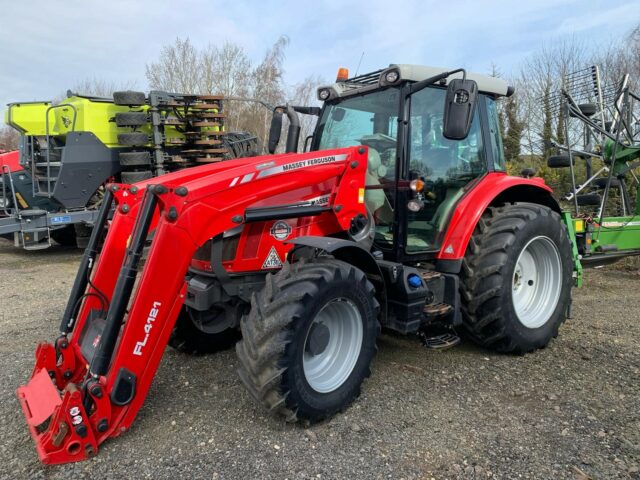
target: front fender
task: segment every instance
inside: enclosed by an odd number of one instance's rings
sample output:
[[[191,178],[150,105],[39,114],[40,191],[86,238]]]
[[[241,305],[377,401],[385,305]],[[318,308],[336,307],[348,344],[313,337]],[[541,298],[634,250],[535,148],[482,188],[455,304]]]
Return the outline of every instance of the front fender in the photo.
[[[286,243],[300,246],[309,247],[325,251],[338,259],[355,266],[362,270],[375,287],[376,295],[381,306],[382,320],[385,321],[387,314],[387,305],[386,288],[383,274],[377,262],[371,253],[354,241],[329,237],[307,236],[301,236],[288,241]]]
[[[464,195],[453,211],[437,259],[444,261],[457,261],[463,258],[471,236],[481,216],[489,206],[510,202],[527,202],[541,204],[560,212],[560,207],[552,195],[552,189],[544,183],[543,178],[535,177],[531,179],[511,176],[504,173],[494,172],[486,175]]]

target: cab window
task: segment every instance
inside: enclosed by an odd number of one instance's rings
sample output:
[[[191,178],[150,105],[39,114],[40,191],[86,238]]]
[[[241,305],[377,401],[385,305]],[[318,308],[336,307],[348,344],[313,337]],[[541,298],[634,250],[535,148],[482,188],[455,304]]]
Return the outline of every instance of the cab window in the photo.
[[[495,171],[506,171],[506,165],[503,145],[499,125],[499,116],[497,108],[497,103],[495,99],[488,97],[484,97],[486,98],[489,129],[491,138],[491,142],[493,157],[493,166]]]
[[[408,212],[407,239],[407,252],[438,250],[445,230],[450,211],[464,192],[463,187],[486,171],[486,164],[479,115],[479,108],[476,109],[468,136],[462,141],[450,140],[442,136],[445,90],[440,88],[427,88],[413,95],[411,102],[409,178],[424,178],[425,184],[424,207],[420,212]]]
[[[346,98],[335,104],[327,104],[318,125],[319,137],[318,149],[327,149],[361,145],[368,146],[368,166],[365,181],[365,201],[367,208],[374,219],[376,227],[375,241],[382,248],[393,246],[393,227],[395,196],[395,183],[397,136],[397,119],[399,100],[399,89],[391,88],[364,95]]]

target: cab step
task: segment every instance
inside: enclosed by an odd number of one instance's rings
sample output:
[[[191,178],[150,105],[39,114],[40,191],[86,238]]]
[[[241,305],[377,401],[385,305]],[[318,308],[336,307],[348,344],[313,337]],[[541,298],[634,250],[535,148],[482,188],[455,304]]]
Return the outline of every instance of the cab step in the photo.
[[[425,305],[423,309],[423,313],[429,318],[444,316],[449,314],[454,311],[451,305],[443,303],[436,303],[434,304],[429,304]]]
[[[452,348],[458,345],[461,340],[459,336],[452,331],[442,333],[435,335],[430,335],[428,332],[422,331],[419,334],[422,344],[427,348],[435,350],[444,350]]]

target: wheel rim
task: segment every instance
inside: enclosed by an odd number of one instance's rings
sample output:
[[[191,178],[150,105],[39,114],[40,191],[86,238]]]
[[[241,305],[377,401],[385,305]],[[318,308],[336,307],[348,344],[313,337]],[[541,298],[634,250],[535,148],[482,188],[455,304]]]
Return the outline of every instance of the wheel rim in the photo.
[[[324,306],[316,316],[308,329],[305,339],[305,347],[303,355],[303,368],[306,379],[311,388],[320,393],[328,393],[336,390],[345,382],[353,370],[360,354],[363,337],[363,327],[361,314],[356,306],[352,301],[345,298],[339,298],[331,301]]]
[[[519,320],[526,328],[537,328],[543,325],[551,318],[559,301],[561,290],[562,266],[558,249],[554,242],[546,236],[538,236],[529,241],[520,253],[514,269],[512,295],[514,309]]]

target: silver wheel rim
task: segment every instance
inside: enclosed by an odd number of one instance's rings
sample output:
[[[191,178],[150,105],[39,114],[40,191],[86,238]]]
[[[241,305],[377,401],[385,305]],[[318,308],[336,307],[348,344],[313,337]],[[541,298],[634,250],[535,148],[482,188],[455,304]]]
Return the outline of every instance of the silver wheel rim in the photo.
[[[318,313],[310,325],[305,338],[305,349],[303,353],[303,368],[306,379],[311,388],[320,393],[328,393],[336,390],[345,382],[353,370],[358,359],[362,345],[363,337],[363,327],[361,314],[356,306],[351,300],[344,298],[337,298],[326,304]],[[323,325],[328,331],[329,337],[328,342],[323,350],[314,354],[309,351],[311,331],[319,325]]]
[[[522,250],[517,260],[513,274],[512,293],[513,306],[519,321],[527,328],[537,328],[543,325],[551,318],[559,301],[561,290],[562,266],[558,249],[554,242],[546,236],[537,236],[529,241]]]

